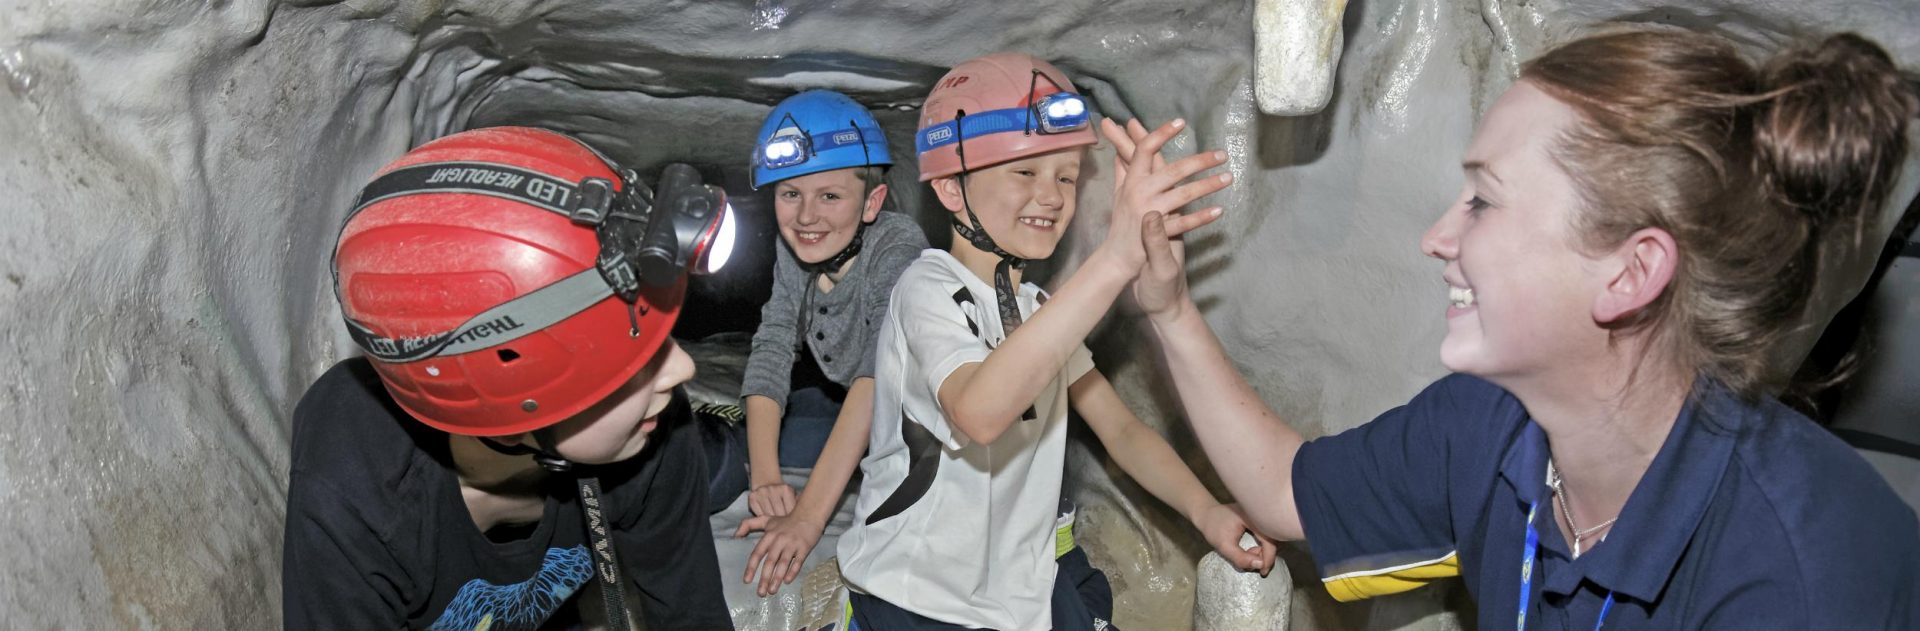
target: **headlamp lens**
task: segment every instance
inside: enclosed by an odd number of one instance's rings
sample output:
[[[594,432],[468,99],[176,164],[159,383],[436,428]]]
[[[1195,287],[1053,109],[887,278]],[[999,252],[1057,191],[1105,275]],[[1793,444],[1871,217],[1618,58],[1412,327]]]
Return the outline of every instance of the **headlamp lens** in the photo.
[[[1062,92],[1047,96],[1034,106],[1039,112],[1039,128],[1042,133],[1052,134],[1070,132],[1088,127],[1090,123],[1089,109],[1083,97],[1077,94]]]
[[[725,203],[723,207],[719,224],[700,266],[700,273],[711,274],[717,272],[725,266],[735,245],[735,222],[734,213],[730,203]]]
[[[762,160],[765,168],[779,168],[801,163],[805,161],[809,152],[807,138],[796,130],[788,129],[777,133],[764,144],[762,151]]]

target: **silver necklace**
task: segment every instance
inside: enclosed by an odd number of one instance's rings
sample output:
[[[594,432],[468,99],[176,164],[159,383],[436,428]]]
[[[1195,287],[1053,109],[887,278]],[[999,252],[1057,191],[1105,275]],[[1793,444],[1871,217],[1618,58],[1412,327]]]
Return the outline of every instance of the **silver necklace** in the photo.
[[[1618,520],[1618,516],[1586,529],[1580,529],[1571,512],[1567,494],[1564,488],[1562,478],[1550,458],[1547,463],[1548,484],[1553,491],[1573,537],[1571,548],[1573,558],[1578,558],[1582,552],[1582,543],[1584,539],[1612,525]],[[1600,540],[1605,540],[1603,535]]]

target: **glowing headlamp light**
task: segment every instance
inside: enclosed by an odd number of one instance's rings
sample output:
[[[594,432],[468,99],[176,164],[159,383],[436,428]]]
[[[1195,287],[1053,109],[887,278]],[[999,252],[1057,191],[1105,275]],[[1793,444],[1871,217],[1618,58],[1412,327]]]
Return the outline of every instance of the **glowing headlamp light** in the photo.
[[[658,286],[672,284],[682,272],[705,274],[718,270],[730,257],[733,241],[730,206],[724,193],[719,187],[703,184],[697,172],[687,164],[675,163],[663,169],[659,192],[654,197],[654,206],[638,249],[629,253],[642,281]]]
[[[1084,97],[1077,94],[1066,92],[1060,92],[1043,98],[1032,106],[1036,113],[1038,131],[1045,134],[1063,133],[1087,128],[1090,124],[1090,110]]]
[[[789,127],[778,131],[762,145],[761,156],[762,164],[769,169],[786,167],[805,162],[811,153],[810,139],[797,128]]]
[[[735,242],[731,207],[720,187],[703,184],[698,173],[690,165],[675,163],[663,169],[658,193],[648,191],[632,171],[623,172],[624,190],[614,194],[608,182],[591,178],[581,184],[583,204],[573,212],[574,222],[595,225],[602,246],[596,265],[613,292],[632,302],[642,283],[653,286],[670,286],[686,273],[707,274],[719,270],[729,258]]]

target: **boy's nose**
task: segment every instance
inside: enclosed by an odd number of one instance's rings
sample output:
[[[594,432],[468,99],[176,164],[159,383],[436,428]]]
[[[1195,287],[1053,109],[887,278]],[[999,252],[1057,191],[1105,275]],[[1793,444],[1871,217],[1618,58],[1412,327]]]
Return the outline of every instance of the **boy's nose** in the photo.
[[[1065,200],[1065,196],[1060,186],[1043,184],[1037,188],[1034,199],[1037,204],[1050,209],[1058,209],[1062,207]]]
[[[655,382],[656,389],[662,393],[671,392],[674,388],[691,380],[696,371],[695,363],[687,353],[675,343],[670,341],[668,345],[669,356],[662,365]]]

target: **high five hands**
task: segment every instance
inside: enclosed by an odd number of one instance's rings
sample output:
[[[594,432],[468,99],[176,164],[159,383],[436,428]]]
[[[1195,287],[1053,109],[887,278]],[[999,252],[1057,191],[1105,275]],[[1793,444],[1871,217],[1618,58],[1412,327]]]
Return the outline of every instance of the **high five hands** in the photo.
[[[1176,119],[1149,133],[1137,120],[1130,120],[1123,126],[1109,119],[1101,120],[1101,132],[1115,148],[1116,176],[1113,213],[1107,243],[1113,245],[1116,258],[1139,272],[1133,287],[1136,302],[1150,317],[1160,321],[1178,317],[1190,304],[1184,270],[1184,246],[1179,236],[1212,222],[1223,214],[1223,207],[1216,206],[1192,213],[1180,213],[1179,209],[1192,201],[1225,188],[1233,182],[1231,174],[1223,173],[1179,184],[1199,172],[1225,163],[1225,152],[1217,150],[1188,156],[1168,164],[1158,150],[1186,127],[1183,120]]]

